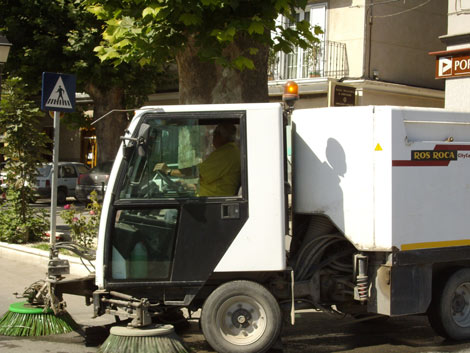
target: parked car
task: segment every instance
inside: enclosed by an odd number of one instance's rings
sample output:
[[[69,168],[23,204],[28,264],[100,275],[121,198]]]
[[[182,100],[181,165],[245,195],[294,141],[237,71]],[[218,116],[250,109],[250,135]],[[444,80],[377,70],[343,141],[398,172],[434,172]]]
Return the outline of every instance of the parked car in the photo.
[[[73,162],[58,162],[59,171],[58,169],[57,196],[57,204],[65,204],[67,196],[75,196],[75,192],[78,176],[89,171],[88,167],[81,163]],[[53,173],[53,166],[51,162],[38,168],[39,175],[37,176],[35,190],[36,195],[41,198],[49,198],[51,195],[51,188]]]
[[[77,185],[75,191],[75,198],[79,201],[85,203],[89,202],[89,196],[92,191],[96,191],[98,195],[98,199],[102,199],[104,196],[112,167],[114,161],[109,161],[111,162],[106,162],[93,168],[87,172],[80,175],[77,181]]]

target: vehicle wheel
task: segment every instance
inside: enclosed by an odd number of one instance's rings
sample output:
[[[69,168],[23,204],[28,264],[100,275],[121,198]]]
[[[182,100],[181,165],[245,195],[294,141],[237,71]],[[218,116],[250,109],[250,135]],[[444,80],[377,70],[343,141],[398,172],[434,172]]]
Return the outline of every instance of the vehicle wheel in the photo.
[[[67,195],[66,191],[63,189],[58,189],[57,196],[57,203],[60,205],[62,205],[66,203],[66,199]]]
[[[274,344],[280,333],[282,320],[280,308],[274,296],[263,286],[254,282],[240,280],[226,283],[222,285],[209,295],[202,308],[201,321],[201,328],[206,339],[215,351],[220,353],[237,352],[244,353],[265,352]]]
[[[447,338],[455,340],[462,340],[470,338],[470,269],[461,269],[451,275],[443,287],[437,290],[433,294],[433,298],[428,313],[429,322],[435,331],[440,335]]]

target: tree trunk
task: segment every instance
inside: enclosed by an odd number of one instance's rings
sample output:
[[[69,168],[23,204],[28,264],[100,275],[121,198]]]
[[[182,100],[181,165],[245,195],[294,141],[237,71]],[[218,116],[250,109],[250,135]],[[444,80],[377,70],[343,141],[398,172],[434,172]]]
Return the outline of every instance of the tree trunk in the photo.
[[[192,38],[188,39],[187,46],[176,55],[179,77],[179,84],[180,104],[240,103],[263,102],[268,101],[267,73],[268,61],[268,47],[246,36],[240,36],[225,50],[226,56],[233,60],[240,55],[250,58],[255,64],[255,70],[246,69],[242,71],[228,67],[223,67],[212,62],[201,61],[198,55],[197,49]],[[248,55],[248,48],[258,48],[257,55]]]
[[[105,162],[114,160],[120,144],[120,138],[124,133],[124,131],[128,124],[126,113],[114,112],[109,115],[94,125],[97,138],[98,150],[97,163],[99,165]],[[93,100],[94,104],[93,116],[95,120],[101,117],[110,111],[116,109],[123,109],[124,90],[119,87],[112,87],[107,90],[103,90],[90,83],[86,88],[87,92]]]

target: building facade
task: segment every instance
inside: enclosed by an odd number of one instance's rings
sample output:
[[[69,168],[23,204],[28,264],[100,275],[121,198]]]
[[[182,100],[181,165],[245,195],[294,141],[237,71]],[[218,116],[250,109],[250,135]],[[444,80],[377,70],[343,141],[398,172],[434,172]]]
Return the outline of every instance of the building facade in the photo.
[[[278,53],[271,61],[269,91],[272,99],[276,101],[282,93],[283,85],[286,80],[293,79],[299,84],[301,99],[297,107],[322,107],[334,104],[332,87],[338,84],[355,87],[356,105],[382,104],[433,107],[444,107],[444,83],[434,79],[434,59],[428,56],[429,51],[446,48],[439,38],[447,27],[447,2],[440,0],[320,0],[310,1],[305,11],[299,11],[298,19],[309,19],[311,24],[320,26],[323,30],[318,47],[308,51],[298,48],[291,54]],[[280,18],[284,25],[291,25],[285,20]]]
[[[445,108],[450,110],[470,112],[470,0],[457,0],[448,2],[448,23],[447,34],[440,36],[441,41],[446,45],[446,50],[437,54],[433,53],[436,57],[436,77],[440,76],[445,82]]]

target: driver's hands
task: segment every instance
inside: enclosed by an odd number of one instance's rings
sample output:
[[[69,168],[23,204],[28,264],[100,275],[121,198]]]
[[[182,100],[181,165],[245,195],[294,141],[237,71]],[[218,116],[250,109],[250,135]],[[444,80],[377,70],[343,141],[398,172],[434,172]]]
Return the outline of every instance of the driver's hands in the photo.
[[[154,167],[153,171],[159,171],[165,174],[167,174],[167,172],[169,169],[169,167],[165,164],[167,163],[157,163]]]

